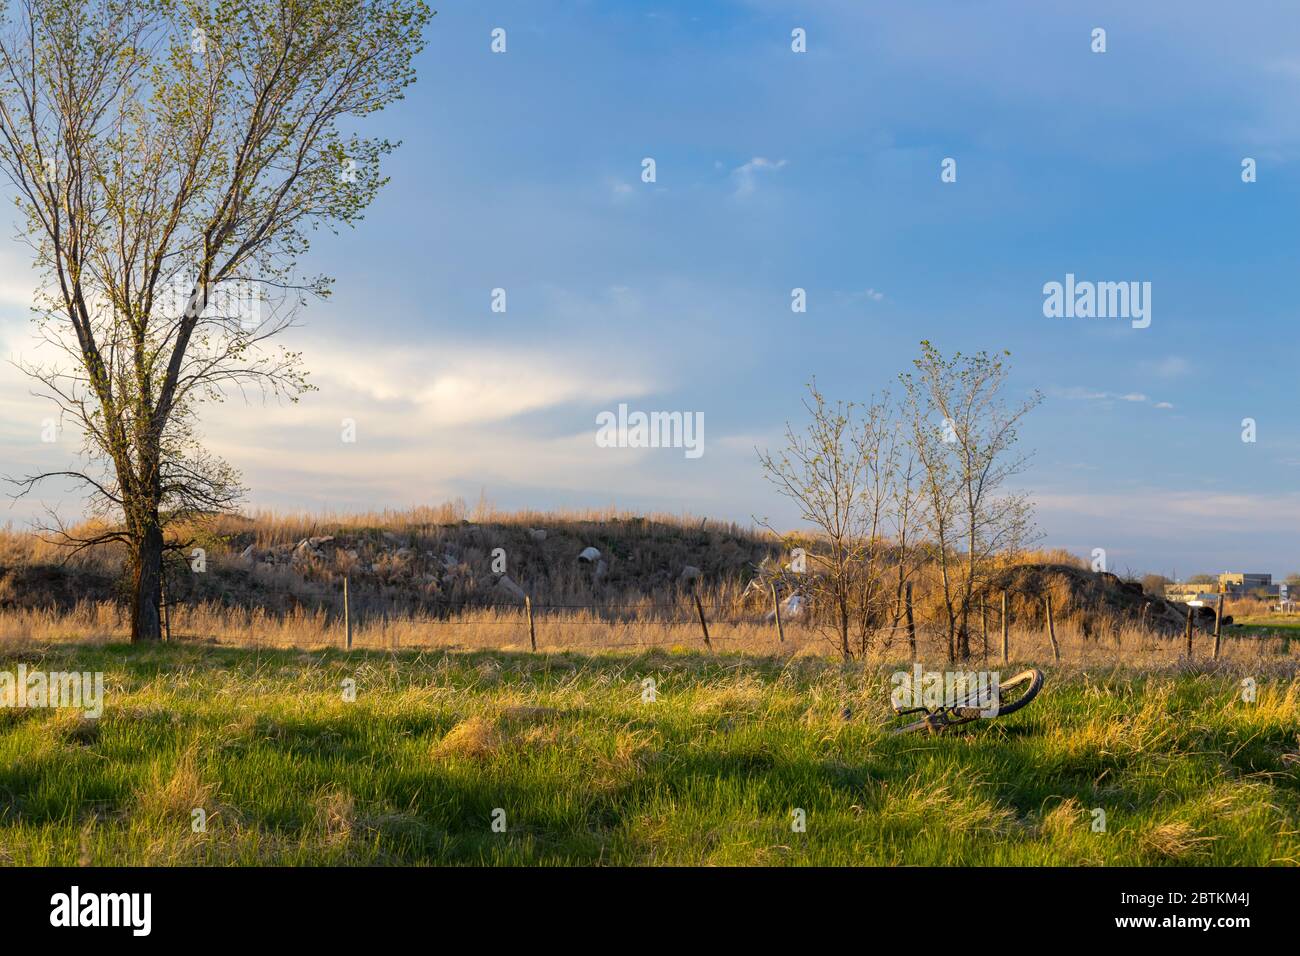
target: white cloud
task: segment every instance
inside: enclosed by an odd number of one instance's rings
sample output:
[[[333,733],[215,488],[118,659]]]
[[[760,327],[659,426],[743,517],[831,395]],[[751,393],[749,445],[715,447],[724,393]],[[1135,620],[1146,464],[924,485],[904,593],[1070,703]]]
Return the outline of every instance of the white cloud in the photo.
[[[648,381],[635,375],[609,370],[607,363],[575,356],[571,352],[469,348],[394,348],[358,350],[344,343],[332,342],[312,347],[306,357],[313,383],[337,398],[371,405],[375,413],[411,417],[436,427],[453,427],[504,421],[526,414],[574,402],[603,402],[643,395],[651,388]]]
[[[458,492],[455,481],[586,490],[615,487],[655,494],[654,475],[639,475],[635,454],[603,454],[595,445],[594,410],[640,396],[663,384],[638,371],[640,360],[586,353],[567,342],[564,348],[395,347],[391,345],[320,338],[304,347],[304,360],[317,389],[294,404],[232,394],[228,401],[206,407],[199,413],[204,445],[244,472],[255,502],[300,507],[368,507],[377,502],[394,505],[445,498]],[[0,459],[25,465],[36,455],[42,467],[62,467],[73,446],[39,444],[41,417],[52,414],[50,403],[28,396],[24,377],[6,363],[0,371],[6,410],[0,433]],[[354,446],[340,442],[342,419],[355,419],[359,438]],[[538,425],[524,420],[523,416],[549,413]]]
[[[781,447],[785,441],[785,436],[782,431],[775,429],[769,432],[763,432],[745,433],[720,436],[715,439],[710,439],[710,444],[745,454],[756,455],[756,450],[763,450]]]
[[[34,294],[39,283],[39,274],[32,270],[30,261],[18,254],[11,244],[0,245],[0,309],[8,316],[27,318],[30,314],[29,310],[34,303]]]
[[[1146,393],[1136,392],[1120,393],[1077,386],[1064,389],[1053,390],[1053,394],[1067,399],[1105,403],[1111,403],[1119,401],[1131,403],[1146,403],[1152,400]],[[1174,407],[1171,403],[1164,401],[1154,402],[1153,407],[1161,409],[1170,409]]]
[[[1151,489],[1136,489],[1128,492],[1037,493],[1033,496],[1042,518],[1072,520],[1095,519],[1104,521],[1107,527],[1124,529],[1125,534],[1143,533],[1180,534],[1193,522],[1202,536],[1211,531],[1222,531],[1236,536],[1249,531],[1274,532],[1280,522],[1300,523],[1300,493],[1252,495],[1190,490],[1166,491]]]
[[[866,288],[866,289],[844,293],[837,292],[836,295],[841,296],[849,302],[856,302],[860,300],[867,300],[873,302],[878,302],[882,301],[884,297],[884,293],[873,288]]]
[[[1192,363],[1186,358],[1179,356],[1170,356],[1157,360],[1145,360],[1139,363],[1139,368],[1146,374],[1165,379],[1180,378],[1190,373],[1193,369]]]
[[[743,198],[751,195],[757,190],[757,179],[759,174],[777,171],[787,166],[787,161],[783,159],[775,161],[762,157],[755,157],[748,162],[733,170],[733,176],[736,182],[735,196]]]

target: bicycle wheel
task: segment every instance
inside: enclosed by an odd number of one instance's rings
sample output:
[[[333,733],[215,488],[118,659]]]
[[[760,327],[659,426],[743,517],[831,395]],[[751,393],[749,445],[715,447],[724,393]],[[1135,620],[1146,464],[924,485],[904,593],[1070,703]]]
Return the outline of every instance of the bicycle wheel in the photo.
[[[988,714],[988,707],[966,706],[959,706],[952,708],[952,713],[963,718],[983,717],[988,718],[1004,716],[1024,707],[1034,699],[1041,689],[1044,677],[1041,671],[1035,668],[1021,672],[1005,681],[1000,682],[998,689],[998,704],[996,712]]]
[[[1044,674],[1035,668],[1020,673],[999,684],[999,704],[997,716],[1004,716],[1024,707],[1034,699],[1043,687]]]

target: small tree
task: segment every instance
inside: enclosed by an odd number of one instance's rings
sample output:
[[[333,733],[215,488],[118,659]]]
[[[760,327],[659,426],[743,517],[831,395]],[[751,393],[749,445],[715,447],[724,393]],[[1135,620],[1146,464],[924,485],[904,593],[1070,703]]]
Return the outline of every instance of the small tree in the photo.
[[[200,405],[248,389],[295,399],[307,386],[297,353],[267,348],[309,296],[328,294],[328,279],[301,275],[297,266],[315,227],[355,223],[383,183],[378,162],[394,145],[343,131],[344,124],[382,110],[414,80],[413,63],[430,12],[420,0],[25,0],[0,25],[0,170],[12,185],[42,282],[36,313],[43,339],[65,360],[21,366],[82,433],[88,467],[64,471],[90,489],[93,506],[115,517],[111,529],[87,539],[62,538],[76,548],[115,540],[127,545],[133,577],[132,640],[156,640],[165,530],[175,521],[228,508],[240,495],[237,472],[203,452],[196,435]],[[23,493],[49,474],[21,480]]]
[[[1008,371],[1001,358],[982,352],[945,358],[930,342],[921,342],[922,354],[914,363],[915,372],[902,375],[913,447],[923,472],[922,485],[929,531],[938,549],[949,659],[962,661],[970,657],[970,618],[978,596],[1003,557],[1020,549],[1032,534],[1032,510],[1027,494],[1007,490],[1008,480],[1022,471],[1028,459],[1015,452],[1019,423],[1042,399],[1037,392],[1024,401],[1009,407],[1002,399]]]
[[[894,424],[895,469],[891,492],[890,529],[893,541],[894,583],[893,609],[886,644],[891,643],[906,612],[906,591],[911,580],[924,562],[923,531],[926,526],[925,499],[923,482],[924,472],[915,449],[907,437],[905,421],[897,420]]]
[[[758,452],[767,479],[799,508],[801,518],[816,528],[821,547],[810,554],[807,589],[815,608],[831,611],[830,631],[836,636],[843,658],[865,654],[888,606],[881,568],[889,547],[884,536],[897,461],[887,398],[861,407],[855,403],[829,403],[812,382],[804,405],[811,419],[802,434],[787,424],[786,449],[776,454]]]
[[[1145,593],[1163,597],[1165,587],[1170,584],[1174,583],[1171,579],[1163,575],[1156,573],[1149,573],[1142,576],[1141,581],[1142,588]]]

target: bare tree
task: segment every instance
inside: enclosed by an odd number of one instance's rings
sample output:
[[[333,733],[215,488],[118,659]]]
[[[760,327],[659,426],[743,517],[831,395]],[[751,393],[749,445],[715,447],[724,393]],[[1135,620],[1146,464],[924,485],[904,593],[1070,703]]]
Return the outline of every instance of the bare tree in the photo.
[[[925,526],[923,472],[915,449],[904,433],[906,422],[897,419],[894,423],[895,463],[889,513],[891,536],[893,540],[894,586],[893,608],[886,643],[887,647],[897,634],[904,616],[907,587],[924,562],[922,531]]]
[[[1015,451],[1021,419],[1042,400],[1037,391],[1021,403],[1008,406],[1002,398],[1008,372],[1002,358],[982,352],[945,358],[930,342],[921,342],[922,356],[914,362],[915,372],[902,375],[914,448],[923,471],[922,483],[929,529],[938,551],[950,661],[970,657],[970,619],[978,595],[1003,557],[1020,549],[1032,534],[1032,510],[1028,495],[1007,489],[1008,480],[1022,471],[1028,459]]]
[[[889,545],[884,535],[897,460],[887,398],[862,406],[852,403],[829,403],[812,382],[804,404],[810,419],[804,433],[787,424],[785,449],[775,455],[763,451],[758,454],[768,480],[798,507],[801,518],[817,529],[819,546],[809,556],[807,586],[815,609],[829,609],[832,616],[829,626],[845,659],[866,653],[889,605],[881,571]]]
[[[949,459],[944,447],[945,430],[936,428],[928,399],[918,384],[904,374],[906,420],[911,433],[911,445],[919,470],[919,500],[922,506],[924,532],[933,545],[942,588],[948,659],[956,660],[957,607],[954,598],[954,592],[952,560],[958,535],[955,511],[956,486]]]
[[[250,390],[294,400],[308,385],[297,353],[268,347],[309,296],[327,295],[329,281],[298,270],[314,228],[354,224],[383,183],[378,163],[394,144],[345,132],[341,126],[385,108],[415,79],[412,64],[430,13],[421,0],[27,0],[10,6],[0,27],[0,169],[13,187],[41,281],[36,308],[42,340],[62,358],[22,367],[83,434],[87,467],[61,472],[85,484],[96,506],[118,519],[108,531],[88,539],[65,538],[74,548],[115,540],[128,546],[133,577],[132,640],[158,640],[161,561],[169,523],[226,508],[240,495],[237,472],[202,452],[195,421],[201,404]],[[24,493],[48,473],[20,481]]]

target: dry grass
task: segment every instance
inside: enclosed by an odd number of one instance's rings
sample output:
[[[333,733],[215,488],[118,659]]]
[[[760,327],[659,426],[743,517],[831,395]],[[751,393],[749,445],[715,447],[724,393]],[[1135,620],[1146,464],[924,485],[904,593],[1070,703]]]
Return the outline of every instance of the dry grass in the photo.
[[[204,782],[198,768],[195,750],[186,750],[170,768],[161,762],[155,765],[146,784],[137,791],[137,810],[144,817],[157,820],[170,819],[181,819],[188,820],[193,809],[203,807],[210,803],[212,788]]]
[[[458,526],[463,524],[494,525],[516,529],[545,528],[558,525],[625,524],[636,526],[657,526],[676,531],[712,530],[733,534],[753,533],[737,524],[683,514],[637,512],[613,507],[601,508],[503,511],[484,501],[470,509],[462,499],[438,505],[367,512],[278,512],[271,510],[256,510],[245,516],[224,516],[207,523],[201,528],[177,529],[181,535],[208,534],[219,537],[255,532],[258,547],[268,547],[295,542],[307,537],[344,531],[360,532],[378,530],[400,535],[421,534],[433,528]]]
[[[175,639],[249,648],[338,648],[346,641],[341,619],[327,612],[302,610],[282,615],[210,604],[173,609],[172,630]],[[358,649],[436,649],[530,651],[528,620],[523,610],[499,609],[474,610],[448,617],[416,614],[408,617],[365,619],[354,627],[353,646]],[[535,621],[538,652],[661,649],[683,651],[704,650],[702,631],[686,603],[677,619],[610,621],[588,610],[537,614]],[[128,610],[111,602],[81,603],[65,614],[48,608],[0,613],[0,645],[83,643],[98,644],[124,642],[129,634]],[[1067,620],[1056,627],[1063,662],[1086,667],[1166,665],[1185,660],[1185,641],[1128,626],[1086,637],[1077,622]],[[775,626],[757,614],[750,618],[709,622],[710,639],[715,651],[756,655],[835,657],[836,644],[824,630],[786,621],[784,641],[779,641]],[[1238,636],[1228,629],[1222,642],[1221,661],[1300,663],[1300,641],[1257,635]],[[1009,643],[1011,663],[1050,662],[1053,656],[1048,636],[1039,629],[1011,629]],[[935,662],[944,657],[945,639],[935,626],[918,628],[918,657]],[[905,661],[909,655],[903,634],[887,643],[882,640],[867,658],[871,663]],[[990,633],[986,649],[978,634],[972,642],[975,661],[996,665],[1000,657],[1000,634]],[[1213,636],[1197,630],[1193,643],[1193,659],[1206,662],[1212,655]]]
[[[496,752],[501,743],[501,736],[494,722],[480,715],[476,715],[463,720],[451,729],[435,748],[436,757],[447,757],[486,758]]]
[[[315,824],[327,843],[333,844],[344,843],[351,837],[355,820],[355,806],[353,798],[341,790],[330,788],[322,792],[315,801]]]
[[[1173,821],[1153,827],[1146,832],[1141,841],[1143,848],[1162,858],[1173,862],[1184,863],[1190,859],[1203,854],[1206,850],[1206,845],[1212,843],[1214,838],[1200,835],[1192,825],[1184,821]]]
[[[832,635],[798,620],[787,620],[784,643],[764,616],[771,610],[768,592],[745,588],[759,562],[782,553],[774,537],[747,528],[685,516],[641,515],[610,509],[504,512],[456,501],[445,505],[358,514],[255,513],[218,519],[177,533],[200,540],[207,550],[208,574],[176,573],[170,626],[176,638],[245,647],[321,647],[342,645],[342,578],[350,573],[355,647],[372,649],[431,648],[518,650],[531,648],[525,611],[496,591],[491,556],[499,546],[509,553],[509,572],[533,597],[538,650],[701,649],[703,640],[692,599],[677,577],[685,564],[701,566],[705,576],[701,591],[714,650],[764,655],[835,655]],[[127,610],[100,589],[86,590],[84,577],[62,578],[63,593],[86,598],[61,610],[18,600],[32,569],[56,565],[67,553],[37,536],[8,527],[0,532],[0,606],[0,642],[116,642],[128,635]],[[1091,603],[1097,595],[1078,591],[1082,559],[1058,550],[1022,554],[1016,561],[1044,570],[1035,582],[1052,595],[1063,661],[1086,665],[1170,663],[1186,653],[1181,637],[1156,634]],[[1011,595],[1011,659],[1016,662],[1051,661],[1040,592]],[[942,658],[940,588],[934,568],[926,567],[915,578],[919,656],[927,661]],[[244,561],[237,556],[246,547],[281,548],[317,534],[349,536],[347,549],[291,565]],[[1281,632],[1227,633],[1222,652],[1226,660],[1297,660],[1297,646]],[[982,619],[991,632],[985,640],[977,613],[972,644],[977,660],[997,661],[1000,652],[999,609],[992,605]],[[908,656],[902,627],[877,635],[869,661],[896,661]],[[121,552],[110,548],[72,558],[72,566],[121,576]],[[599,580],[575,556],[589,543],[598,544],[609,561],[608,576]],[[1201,630],[1194,637],[1194,657],[1209,657],[1213,638]],[[1259,611],[1252,603],[1232,602],[1227,612],[1237,615]],[[443,573],[447,554],[456,556],[455,571]],[[528,533],[534,528],[549,530],[541,542]]]

